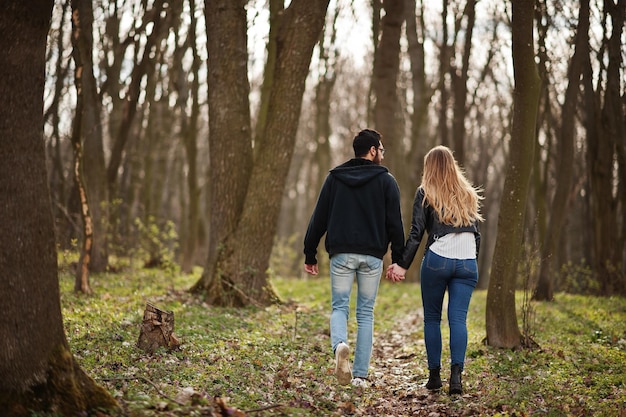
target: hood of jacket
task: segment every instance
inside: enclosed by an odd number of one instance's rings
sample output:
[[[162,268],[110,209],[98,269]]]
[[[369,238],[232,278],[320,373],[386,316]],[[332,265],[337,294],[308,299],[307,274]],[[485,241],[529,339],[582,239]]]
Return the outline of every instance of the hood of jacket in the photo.
[[[377,176],[389,172],[387,168],[381,165],[376,164],[372,161],[362,158],[354,158],[331,170],[330,173],[334,178],[351,187],[357,187],[367,183]]]

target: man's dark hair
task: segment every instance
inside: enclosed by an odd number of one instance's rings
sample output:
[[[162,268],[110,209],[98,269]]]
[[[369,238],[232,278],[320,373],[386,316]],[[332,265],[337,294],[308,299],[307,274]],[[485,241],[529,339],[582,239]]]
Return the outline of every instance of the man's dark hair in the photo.
[[[380,145],[381,134],[374,130],[369,129],[365,129],[360,131],[353,141],[353,146],[355,157],[361,157],[365,156],[372,146],[378,148]]]

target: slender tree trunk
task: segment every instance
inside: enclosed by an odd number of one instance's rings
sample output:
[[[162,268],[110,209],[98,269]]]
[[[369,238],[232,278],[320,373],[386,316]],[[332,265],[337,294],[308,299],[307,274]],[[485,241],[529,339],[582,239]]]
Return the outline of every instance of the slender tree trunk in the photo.
[[[541,262],[539,278],[533,299],[544,301],[551,301],[554,296],[554,282],[556,275],[554,262],[559,246],[562,230],[567,218],[567,208],[570,204],[571,189],[574,170],[574,152],[575,118],[580,86],[580,82],[585,60],[588,56],[589,0],[581,0],[574,53],[570,62],[568,73],[568,85],[562,110],[562,119],[559,139],[557,145],[557,156],[556,187],[550,209],[550,220],[548,226],[546,238],[541,251]]]
[[[155,63],[156,49],[159,41],[164,35],[166,31],[163,29],[166,23],[166,16],[162,16],[164,9],[164,4],[165,0],[155,0],[153,7],[154,24],[151,32],[148,36],[143,50],[144,52],[141,61],[137,62],[133,68],[131,79],[127,94],[127,98],[124,102],[122,116],[118,129],[114,137],[114,142],[111,151],[111,155],[107,171],[107,178],[109,197],[111,199],[117,198],[116,185],[118,171],[122,162],[123,151],[129,138],[135,114],[136,114],[140,95],[142,91],[141,84],[144,76],[150,77],[155,69]]]
[[[0,291],[3,299],[3,313],[0,319],[0,376],[0,415],[23,416],[42,414],[78,415],[91,413],[98,409],[118,409],[115,399],[83,372],[73,357],[64,334],[59,292],[55,238],[46,170],[43,134],[43,103],[46,39],[53,5],[52,1],[23,2],[19,0],[5,2],[0,12],[0,88],[3,94],[0,106],[0,215],[3,220],[0,224]]]
[[[625,1],[621,0],[616,4],[609,1],[604,2],[606,16],[611,16],[612,33],[608,39],[608,62],[605,84],[602,73],[594,75],[590,60],[586,62],[585,79],[586,122],[587,158],[589,180],[591,222],[593,234],[592,242],[593,254],[591,262],[592,268],[596,271],[602,294],[609,295],[623,291],[619,288],[624,286],[623,278],[619,275],[618,261],[623,255],[623,241],[620,242],[620,229],[616,226],[624,220],[618,220],[617,199],[613,193],[614,181],[614,164],[608,162],[616,158],[616,145],[624,139],[624,123],[623,104],[620,104],[620,71],[623,79],[623,66],[621,62],[621,34],[624,24]],[[598,84],[594,90],[593,82]],[[601,54],[599,60],[605,59]],[[602,90],[604,84],[606,91]]]
[[[523,240],[524,220],[534,152],[536,118],[541,83],[535,62],[533,32],[534,0],[512,0],[512,48],[515,84],[513,121],[507,169],[498,223],[498,233],[490,279],[487,299],[486,318],[487,342],[491,347],[518,347],[522,342],[515,309],[515,284]]]
[[[440,51],[439,64],[439,78],[440,101],[438,127],[440,144],[453,148],[450,142],[449,133],[447,112],[449,97],[447,82],[447,75],[449,67],[449,61],[448,30],[447,20],[448,12],[448,0],[442,0],[442,38],[439,50]]]
[[[199,235],[198,229],[200,225],[200,190],[198,185],[197,142],[197,136],[198,123],[200,112],[199,95],[200,91],[199,76],[201,62],[198,52],[195,34],[197,25],[197,20],[195,16],[195,0],[190,0],[191,18],[188,41],[190,45],[193,57],[192,67],[193,79],[190,92],[192,101],[191,106],[191,114],[188,123],[184,123],[185,128],[182,133],[187,160],[188,171],[187,174],[187,184],[189,197],[188,220],[188,226],[185,240],[183,243],[183,250],[181,268],[184,272],[191,272],[192,268],[196,261],[196,253],[198,245]],[[182,118],[186,121],[186,116]],[[182,101],[180,106],[183,107]]]
[[[65,210],[61,202],[67,201],[66,188],[62,154],[62,142],[60,130],[60,105],[64,92],[69,60],[63,59],[65,47],[64,41],[66,33],[66,17],[72,14],[67,12],[71,2],[62,2],[61,11],[58,16],[58,24],[57,35],[54,40],[54,44],[51,36],[49,36],[48,56],[45,60],[49,63],[52,59],[56,59],[55,72],[48,75],[54,77],[55,81],[52,100],[44,115],[44,119],[51,127],[52,131],[50,135],[47,153],[50,166],[48,171],[50,188],[52,192],[53,213],[55,220],[57,239],[59,246],[64,249],[70,247],[70,241],[69,232],[72,228]]]
[[[82,49],[86,46],[83,40],[83,9],[84,3],[79,0],[72,0],[72,25],[73,57],[75,64],[75,83],[77,99],[72,135],[72,143],[74,154],[74,178],[79,197],[83,229],[82,244],[79,261],[76,272],[74,290],[88,294],[92,292],[89,283],[89,275],[94,239],[92,218],[90,212],[89,200],[83,173],[83,148],[82,141],[84,130],[85,112],[84,95],[85,53]],[[89,16],[84,18],[89,22]]]
[[[624,46],[622,42],[626,13],[626,0],[604,0],[604,7],[611,20],[611,32],[608,44],[608,55],[607,82],[602,117],[603,124],[606,128],[606,132],[613,147],[613,151],[618,164],[617,172],[613,176],[612,187],[621,180],[622,191],[626,177],[626,159],[624,154],[626,139],[626,122],[624,88]],[[605,213],[602,220],[607,230],[611,227],[614,239],[608,238],[603,240],[603,253],[606,259],[600,269],[602,276],[601,282],[605,295],[619,294],[626,295],[626,274],[622,274],[620,270],[620,262],[626,257],[624,249],[626,238],[623,234],[626,219],[619,216],[626,212],[623,205],[626,201],[626,196],[622,193],[614,197],[612,208],[613,220],[609,221]],[[615,226],[619,224],[623,226],[620,228]],[[619,210],[621,200],[621,213]],[[612,246],[609,242],[615,242]]]
[[[408,54],[410,62],[411,82],[413,93],[413,111],[410,117],[410,151],[405,154],[396,165],[399,169],[394,172],[401,191],[402,213],[403,219],[411,219],[415,189],[420,182],[423,168],[423,158],[430,148],[434,145],[433,136],[428,133],[429,124],[428,113],[428,106],[435,91],[428,85],[425,69],[424,31],[425,26],[423,5],[420,0],[419,15],[417,11],[417,5],[415,0],[405,0],[405,8],[406,34],[408,45]],[[414,267],[410,268],[406,276],[407,281],[416,282],[420,280],[420,273],[419,262]],[[404,221],[405,232],[408,233],[410,226],[410,221]],[[423,254],[423,248],[422,247],[416,256],[419,260]],[[394,158],[399,158],[398,154],[394,154]]]
[[[101,106],[94,74],[93,62],[93,7],[92,0],[72,0],[73,16],[74,23],[78,29],[77,36],[73,38],[74,47],[80,55],[81,69],[82,110],[75,117],[81,117],[81,137],[83,152],[83,173],[89,205],[93,234],[90,266],[90,270],[94,272],[104,272],[108,265],[107,228],[108,214],[108,202],[102,124]]]
[[[468,88],[467,84],[472,43],[472,38],[475,21],[475,10],[476,0],[468,0],[465,7],[464,15],[467,21],[465,31],[465,42],[463,52],[461,59],[462,65],[460,72],[455,66],[451,66],[451,76],[454,101],[452,129],[455,156],[461,165],[465,167],[465,124],[467,112],[467,94]]]

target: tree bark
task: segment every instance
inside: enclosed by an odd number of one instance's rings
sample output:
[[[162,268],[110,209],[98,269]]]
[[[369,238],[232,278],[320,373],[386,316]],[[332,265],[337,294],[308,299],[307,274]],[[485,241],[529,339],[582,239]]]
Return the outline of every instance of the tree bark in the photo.
[[[490,346],[510,348],[520,346],[522,341],[517,321],[515,305],[515,289],[517,266],[520,262],[521,249],[523,241],[524,221],[534,151],[536,122],[539,93],[541,84],[534,59],[533,20],[534,0],[512,0],[512,49],[515,84],[513,121],[507,169],[498,222],[498,233],[487,298],[486,321],[487,342]]]
[[[3,220],[0,224],[0,292],[3,298],[3,313],[0,317],[0,391],[0,415],[26,416],[32,413],[55,413],[63,415],[86,414],[98,408],[118,410],[118,405],[112,397],[81,370],[72,355],[64,334],[58,282],[56,248],[45,161],[44,143],[42,139],[46,38],[54,2],[41,0],[35,2],[7,1],[0,12],[0,87],[4,97],[0,104],[0,215]]]

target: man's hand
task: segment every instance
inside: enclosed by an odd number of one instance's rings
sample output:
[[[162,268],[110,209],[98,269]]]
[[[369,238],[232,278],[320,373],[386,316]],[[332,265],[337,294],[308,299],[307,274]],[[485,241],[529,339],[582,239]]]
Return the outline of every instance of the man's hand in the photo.
[[[305,271],[310,274],[313,275],[317,275],[319,271],[318,266],[318,264],[305,264]]]

